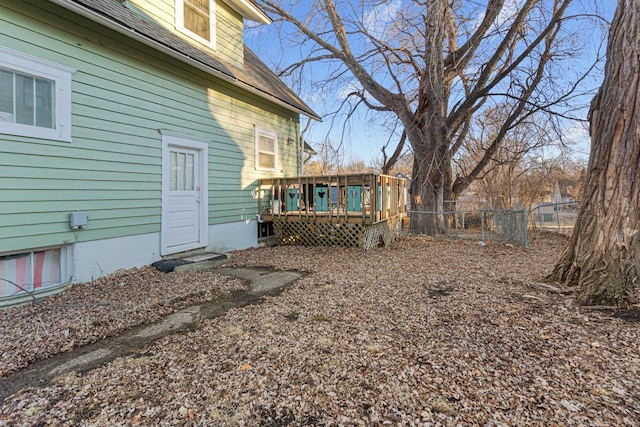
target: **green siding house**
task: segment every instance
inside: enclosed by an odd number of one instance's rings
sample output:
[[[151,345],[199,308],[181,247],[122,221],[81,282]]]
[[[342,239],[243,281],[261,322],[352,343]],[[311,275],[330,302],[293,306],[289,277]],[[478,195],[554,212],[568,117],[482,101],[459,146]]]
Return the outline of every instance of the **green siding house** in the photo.
[[[123,268],[147,265],[167,256],[190,250],[228,251],[257,245],[257,185],[260,178],[300,176],[304,148],[300,136],[300,115],[319,120],[316,114],[269,70],[243,43],[243,23],[245,19],[267,24],[271,20],[249,0],[0,0],[0,306],[27,300],[29,291],[43,296],[58,291],[67,283],[87,281]]]

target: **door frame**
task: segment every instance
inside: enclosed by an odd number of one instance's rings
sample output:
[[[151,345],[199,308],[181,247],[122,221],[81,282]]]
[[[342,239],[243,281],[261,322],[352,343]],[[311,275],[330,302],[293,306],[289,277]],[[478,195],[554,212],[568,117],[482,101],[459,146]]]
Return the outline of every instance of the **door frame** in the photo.
[[[162,169],[161,180],[162,184],[161,211],[160,252],[161,255],[167,255],[184,251],[205,247],[208,245],[208,150],[209,144],[206,140],[187,135],[176,133],[164,130],[160,130],[162,137]],[[169,197],[170,193],[169,186],[169,151],[171,147],[190,149],[198,152],[197,160],[200,184],[199,221],[199,241],[192,244],[168,248],[169,210]]]

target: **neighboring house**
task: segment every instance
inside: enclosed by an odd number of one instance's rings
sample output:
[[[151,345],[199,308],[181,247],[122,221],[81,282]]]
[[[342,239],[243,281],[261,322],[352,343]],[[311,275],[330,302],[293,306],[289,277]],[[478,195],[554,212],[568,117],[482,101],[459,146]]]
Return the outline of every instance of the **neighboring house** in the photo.
[[[317,115],[269,70],[243,43],[243,18],[267,24],[271,20],[249,0],[0,0],[0,280],[0,305],[17,302],[27,297],[6,280],[44,295],[59,290],[65,283],[87,281],[120,269],[146,265],[173,254],[194,249],[225,251],[257,246],[257,213],[256,186],[260,178],[294,176],[302,174],[302,145],[299,126],[300,114],[318,120]]]
[[[574,189],[571,185],[564,182],[562,184],[558,181],[555,181],[554,185],[553,202],[557,204],[569,203],[576,202],[571,192]]]
[[[309,162],[313,156],[317,155],[317,153],[307,142],[303,140],[303,150],[306,155],[307,153],[307,156],[303,161],[305,164]]]
[[[555,180],[552,195],[547,195],[546,200],[532,209],[536,216],[536,221],[540,223],[547,222],[558,222],[563,212],[568,213],[573,216],[578,207],[578,205],[573,197],[570,193],[571,189],[570,185],[556,181]]]

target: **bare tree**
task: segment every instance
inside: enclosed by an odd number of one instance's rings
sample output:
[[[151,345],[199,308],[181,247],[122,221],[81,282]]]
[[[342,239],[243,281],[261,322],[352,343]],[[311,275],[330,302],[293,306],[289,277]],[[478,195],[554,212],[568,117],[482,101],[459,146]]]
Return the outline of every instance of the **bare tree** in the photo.
[[[303,174],[309,176],[316,176],[333,174],[337,173],[341,165],[342,161],[340,150],[334,146],[332,142],[327,140],[327,141],[320,143],[314,143],[316,154],[312,160],[303,164]]]
[[[403,131],[399,141],[390,157],[387,153],[387,149],[392,141],[388,141],[381,149],[382,155],[381,163],[381,167],[382,173],[387,175],[396,165],[401,159],[407,155],[405,148],[407,136],[406,131]]]
[[[503,105],[485,110],[474,119],[476,132],[470,132],[462,146],[458,156],[454,161],[454,173],[457,181],[462,176],[469,176],[477,165],[487,157],[487,151],[491,149],[493,153],[484,167],[481,173],[477,175],[475,188],[481,192],[491,207],[503,209],[511,209],[517,205],[522,207],[519,191],[520,178],[527,172],[522,163],[525,157],[546,147],[554,145],[554,138],[548,128],[546,118],[533,115],[527,120],[522,120],[504,137],[502,142],[497,149],[492,150],[492,145],[500,131],[509,111]]]
[[[558,76],[568,74],[569,67],[562,68],[563,61],[587,50],[578,45],[581,20],[575,15],[566,15],[573,0],[438,0],[397,2],[382,0],[356,2],[347,0],[319,0],[307,3],[272,0],[259,0],[265,10],[282,22],[293,24],[294,32],[286,36],[298,46],[303,59],[282,68],[282,74],[312,73],[320,66],[330,76],[317,85],[317,93],[333,84],[342,86],[344,97],[342,105],[349,105],[350,111],[362,105],[390,121],[400,121],[414,157],[412,191],[412,206],[417,209],[442,211],[444,200],[454,198],[482,173],[512,129],[534,115],[558,113],[567,116],[572,114],[571,105],[580,94],[579,87],[586,74],[580,73],[564,80]],[[484,155],[463,175],[452,178],[452,161],[468,138],[474,115],[496,105],[502,105],[505,110],[504,121],[484,151]],[[308,14],[304,18],[293,10],[307,8]],[[573,20],[573,26],[564,25]]]
[[[374,168],[366,164],[365,160],[357,155],[351,155],[349,159],[340,167],[339,172],[341,173],[348,174],[371,173],[375,172]]]
[[[523,207],[530,209],[541,203],[550,201],[554,192],[557,182],[563,194],[576,201],[580,201],[582,196],[582,183],[584,179],[585,165],[579,160],[568,159],[561,155],[546,158],[539,156],[528,156],[524,158],[521,165],[524,172],[517,179],[519,187],[519,198]]]
[[[640,283],[640,32],[640,3],[636,0],[619,0],[610,31],[604,81],[598,93],[592,102],[590,113],[592,146],[587,173],[582,206],[570,241],[549,278],[577,287],[577,300],[584,304],[610,304],[625,305],[631,302],[634,290]]]

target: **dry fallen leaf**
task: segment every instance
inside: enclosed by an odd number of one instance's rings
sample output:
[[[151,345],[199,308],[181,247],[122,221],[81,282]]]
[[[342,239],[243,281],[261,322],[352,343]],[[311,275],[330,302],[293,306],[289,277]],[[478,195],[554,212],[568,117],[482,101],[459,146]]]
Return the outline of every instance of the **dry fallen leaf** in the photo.
[[[640,359],[637,352],[640,324],[614,317],[610,311],[585,311],[564,294],[532,288],[551,269],[566,241],[559,237],[533,235],[530,249],[500,245],[459,244],[420,236],[407,236],[392,246],[366,252],[356,248],[278,247],[234,252],[231,265],[298,269],[310,273],[276,297],[264,297],[260,304],[230,309],[225,316],[200,322],[198,330],[167,336],[137,353],[116,360],[82,375],[66,375],[45,388],[29,388],[7,399],[0,410],[0,425],[214,425],[237,426],[289,425],[419,426],[496,425],[560,426],[571,425],[640,425]],[[142,268],[99,280],[93,285],[79,285],[37,307],[30,305],[0,312],[0,368],[5,375],[33,361],[50,356],[71,344],[77,346],[157,318],[159,310],[170,312],[244,286],[213,271],[187,275],[161,274]],[[114,292],[115,283],[125,284]]]

